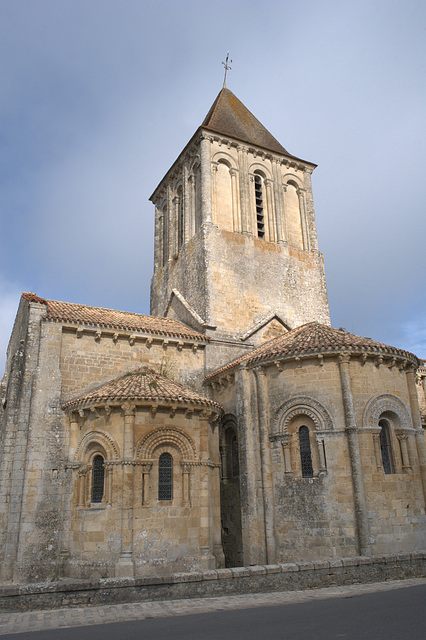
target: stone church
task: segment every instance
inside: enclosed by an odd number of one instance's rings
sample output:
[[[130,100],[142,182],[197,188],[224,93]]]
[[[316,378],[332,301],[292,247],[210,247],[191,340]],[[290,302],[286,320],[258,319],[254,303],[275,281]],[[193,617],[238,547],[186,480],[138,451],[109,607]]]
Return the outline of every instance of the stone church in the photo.
[[[290,154],[224,85],[203,122],[150,197],[155,207],[155,253],[150,316],[45,299],[33,293],[23,293],[7,353],[6,372],[0,388],[0,582],[24,583],[67,578],[152,577],[197,570],[416,551],[425,548],[426,455],[420,408],[426,414],[424,367],[414,354],[330,326],[323,258],[318,248],[311,179],[316,165]]]

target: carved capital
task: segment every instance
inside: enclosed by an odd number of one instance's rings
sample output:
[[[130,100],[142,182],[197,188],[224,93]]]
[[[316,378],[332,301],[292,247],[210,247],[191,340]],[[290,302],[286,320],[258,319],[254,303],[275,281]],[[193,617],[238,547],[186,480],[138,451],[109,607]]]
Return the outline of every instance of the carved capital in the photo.
[[[123,410],[125,417],[133,416],[136,408],[135,404],[131,403],[130,401],[126,401],[121,405],[121,409]]]

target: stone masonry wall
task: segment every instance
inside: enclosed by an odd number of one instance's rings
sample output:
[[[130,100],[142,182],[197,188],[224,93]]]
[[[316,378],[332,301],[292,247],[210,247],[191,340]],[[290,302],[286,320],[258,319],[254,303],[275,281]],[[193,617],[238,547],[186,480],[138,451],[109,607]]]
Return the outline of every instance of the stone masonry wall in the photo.
[[[156,372],[195,389],[201,389],[204,367],[204,344],[165,336],[159,337],[140,334],[131,342],[128,336],[119,334],[117,339],[114,338],[114,331],[104,332],[101,338],[97,340],[95,330],[84,330],[80,338],[74,329],[65,329],[62,334],[61,349],[62,402],[67,400],[141,366],[152,366]]]
[[[381,582],[385,580],[421,577],[425,576],[425,551],[412,554],[402,554],[361,557],[340,558],[335,560],[242,567],[175,574],[169,577],[126,579],[120,580],[103,579],[62,583],[36,584],[19,587],[15,585],[0,588],[0,607],[6,611],[21,611],[71,606],[78,607],[133,602],[181,599],[277,591],[287,591],[359,583]]]

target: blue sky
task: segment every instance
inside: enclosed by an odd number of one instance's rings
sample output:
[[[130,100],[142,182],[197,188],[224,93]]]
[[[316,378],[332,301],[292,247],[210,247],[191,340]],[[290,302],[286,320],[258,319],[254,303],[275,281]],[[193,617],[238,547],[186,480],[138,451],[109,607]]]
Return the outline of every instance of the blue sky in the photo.
[[[149,313],[149,288],[153,256],[153,208],[147,198],[203,119],[223,84],[222,62],[228,50],[233,61],[227,85],[291,153],[319,164],[312,177],[320,247],[324,254],[332,325],[412,351],[426,359],[425,140],[426,84],[426,4],[418,1],[250,1],[34,0],[0,0],[0,139],[0,371],[21,291],[33,291],[42,297]]]

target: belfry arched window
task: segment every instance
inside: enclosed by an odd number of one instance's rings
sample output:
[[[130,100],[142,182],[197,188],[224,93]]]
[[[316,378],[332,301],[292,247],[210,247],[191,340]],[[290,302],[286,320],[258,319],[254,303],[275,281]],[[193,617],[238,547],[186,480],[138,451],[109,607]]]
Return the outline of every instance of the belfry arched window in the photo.
[[[305,426],[301,426],[299,430],[299,441],[300,451],[301,465],[302,477],[313,477],[313,469],[311,449],[310,443],[310,439],[309,428]]]
[[[100,455],[96,455],[93,460],[92,465],[92,503],[98,503],[102,502],[104,494],[104,478],[105,474],[104,465],[104,458]]]
[[[163,239],[162,246],[162,266],[166,265],[168,258],[168,211],[167,206],[164,206],[162,214],[162,241]]]
[[[158,500],[173,500],[173,459],[171,454],[167,452],[160,454],[159,461],[158,490]]]
[[[177,191],[177,210],[178,230],[177,228],[178,236],[178,251],[184,243],[184,209],[183,190],[180,186]]]
[[[381,453],[383,468],[385,474],[389,474],[393,473],[393,469],[392,452],[391,448],[389,426],[385,420],[379,420],[380,434],[380,443]]]
[[[255,200],[256,213],[257,229],[257,235],[260,239],[265,237],[265,229],[264,206],[264,190],[262,177],[258,174],[254,174]]]

